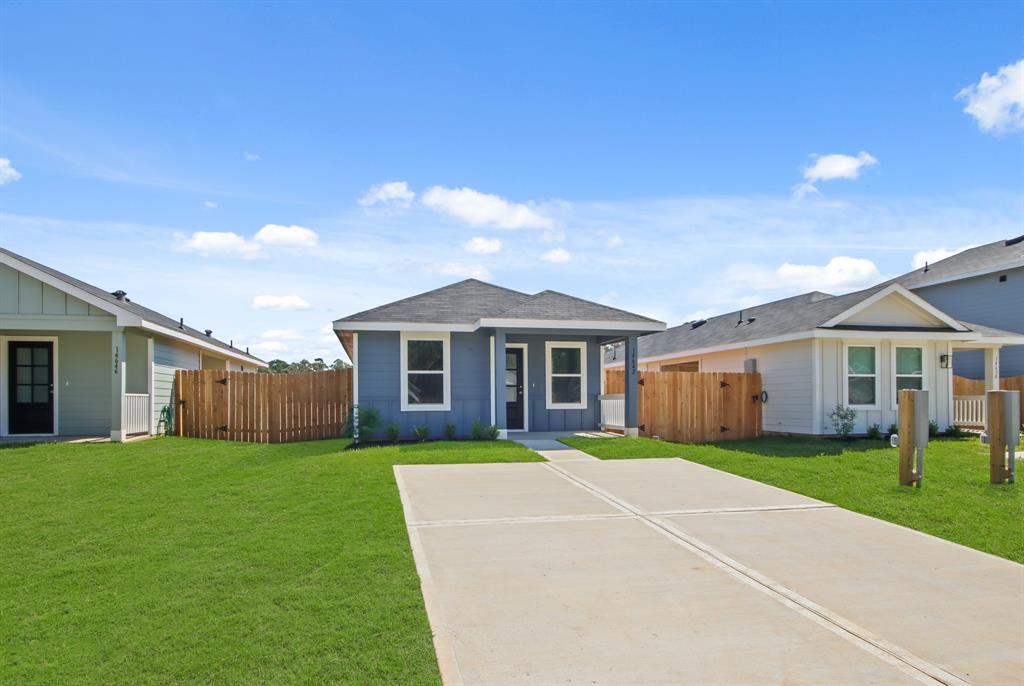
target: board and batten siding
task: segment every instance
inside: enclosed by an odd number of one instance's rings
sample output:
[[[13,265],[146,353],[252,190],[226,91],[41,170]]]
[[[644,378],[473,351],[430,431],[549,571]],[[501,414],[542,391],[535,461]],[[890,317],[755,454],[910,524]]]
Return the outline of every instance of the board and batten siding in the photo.
[[[152,399],[153,423],[156,433],[164,433],[172,430],[174,409],[173,405],[175,370],[180,369],[196,370],[200,368],[200,354],[198,349],[159,336],[154,338],[153,353],[154,360],[153,371],[153,395]]]
[[[528,431],[585,431],[597,429],[600,422],[601,351],[596,338],[584,336],[508,333],[506,343],[527,343],[527,369],[529,376],[525,383],[528,405]],[[585,409],[565,409],[549,410],[546,406],[546,372],[547,366],[546,341],[587,342],[587,387],[585,391],[587,401]],[[504,389],[498,389],[499,395]]]
[[[17,270],[5,265],[0,264],[0,314],[8,315],[35,315],[77,317],[105,317],[113,321],[113,317],[107,313]]]
[[[1008,270],[916,289],[915,293],[943,311],[960,320],[1024,334],[1024,266]],[[954,370],[957,375],[975,379],[984,379],[984,356],[981,350],[954,352]],[[1005,377],[1024,374],[1024,346],[1007,346],[1000,351],[1000,374]],[[1005,275],[1006,281],[998,280]]]

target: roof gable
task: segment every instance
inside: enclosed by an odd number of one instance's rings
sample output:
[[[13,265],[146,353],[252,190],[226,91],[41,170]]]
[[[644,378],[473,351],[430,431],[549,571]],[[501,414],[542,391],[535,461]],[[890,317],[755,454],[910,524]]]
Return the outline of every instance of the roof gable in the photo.
[[[528,294],[497,286],[474,279],[467,279],[462,281],[360,312],[338,320],[340,322],[379,322],[414,323],[466,324],[482,317],[494,316],[530,298]]]
[[[1024,235],[967,249],[946,258],[907,273],[893,279],[888,283],[899,283],[911,289],[973,277],[1005,269],[1024,267]]]
[[[967,327],[898,284],[892,284],[876,291],[818,326],[823,328],[838,327],[867,327],[912,328],[919,327],[965,331]]]

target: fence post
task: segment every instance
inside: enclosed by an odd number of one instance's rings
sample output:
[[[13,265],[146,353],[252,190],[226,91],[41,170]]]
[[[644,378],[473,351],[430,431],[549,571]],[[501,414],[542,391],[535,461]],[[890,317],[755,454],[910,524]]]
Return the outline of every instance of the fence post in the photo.
[[[899,391],[899,484],[906,486],[921,486],[923,477],[924,450],[928,443],[928,391],[904,389]]]

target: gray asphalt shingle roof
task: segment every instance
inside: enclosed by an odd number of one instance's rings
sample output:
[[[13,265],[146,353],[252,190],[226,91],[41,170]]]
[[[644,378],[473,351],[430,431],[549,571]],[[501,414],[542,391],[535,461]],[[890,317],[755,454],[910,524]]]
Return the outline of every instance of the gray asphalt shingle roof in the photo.
[[[533,295],[493,285],[474,279],[466,280],[338,319],[336,323],[355,322],[471,324],[482,318],[516,319],[521,320],[600,321],[661,324],[661,322],[619,309],[549,290]]]
[[[937,281],[944,281],[961,275],[981,272],[1024,261],[1024,235],[1014,238],[1006,239],[962,251],[956,254],[928,265],[926,272],[924,268],[917,269],[890,280],[888,283],[896,282],[910,289],[921,287]]]
[[[187,325],[181,326],[179,321],[127,299],[121,300],[109,292],[59,271],[13,252],[0,246],[0,252],[30,265],[54,278],[138,316],[151,323],[178,331],[207,344],[211,344],[226,351],[249,358],[257,362],[264,363],[261,359],[214,337],[206,335],[204,331],[197,330]]]

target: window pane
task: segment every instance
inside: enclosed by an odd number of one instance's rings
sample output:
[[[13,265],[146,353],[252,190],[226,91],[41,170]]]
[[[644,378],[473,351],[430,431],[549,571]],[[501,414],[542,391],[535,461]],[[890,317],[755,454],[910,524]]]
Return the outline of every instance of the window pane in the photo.
[[[44,365],[48,364],[49,356],[49,350],[46,348],[33,348],[33,364],[38,365]]]
[[[581,350],[578,348],[552,348],[551,352],[552,364],[552,373],[559,374],[577,374],[581,373]]]
[[[517,385],[517,370],[506,370],[506,385],[515,386]]]
[[[48,386],[42,385],[36,385],[32,387],[33,389],[33,401],[37,403],[47,403],[49,400],[49,393]]]
[[[897,404],[899,401],[899,390],[906,389],[922,390],[923,386],[923,379],[919,376],[898,376],[896,380],[897,398]]]
[[[48,384],[49,380],[48,367],[33,367],[32,370],[33,382],[40,384]]]
[[[31,383],[32,367],[16,367],[16,383],[25,384]]]
[[[408,369],[420,371],[443,371],[443,341],[432,341],[422,340],[420,341],[408,341]]]
[[[26,403],[31,402],[31,393],[32,387],[26,385],[24,386],[20,385],[16,387],[16,403]]]
[[[16,363],[20,365],[30,365],[31,363],[32,348],[18,347],[16,354]]]
[[[513,353],[506,353],[506,369],[514,370],[517,368],[518,356]]]
[[[571,403],[581,403],[581,381],[580,377],[553,377],[551,381],[552,387],[552,402],[556,404]]]
[[[514,386],[506,386],[505,394],[505,398],[506,402],[516,402],[518,398],[517,388]]]
[[[848,400],[850,405],[875,405],[875,379],[872,377],[852,377],[848,379],[849,386],[848,391]]]
[[[444,374],[425,374],[409,373],[408,378],[408,404],[440,404],[444,403],[443,390]]]
[[[875,348],[858,346],[858,347],[848,347],[848,372],[855,374],[875,374]]]
[[[900,347],[896,349],[896,374],[921,374],[923,370],[923,357],[921,348],[904,348]]]

